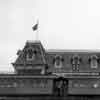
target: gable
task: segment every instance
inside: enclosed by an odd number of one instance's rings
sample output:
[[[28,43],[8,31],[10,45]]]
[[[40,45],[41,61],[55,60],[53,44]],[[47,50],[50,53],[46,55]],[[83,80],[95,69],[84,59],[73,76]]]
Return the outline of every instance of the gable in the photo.
[[[44,59],[45,52],[43,48],[41,43],[39,42],[26,42],[25,46],[24,46],[23,50],[18,51],[17,55],[18,53],[18,56],[16,60],[16,61],[12,64],[16,67],[20,65],[22,66],[29,65],[38,65],[45,64],[45,57]]]

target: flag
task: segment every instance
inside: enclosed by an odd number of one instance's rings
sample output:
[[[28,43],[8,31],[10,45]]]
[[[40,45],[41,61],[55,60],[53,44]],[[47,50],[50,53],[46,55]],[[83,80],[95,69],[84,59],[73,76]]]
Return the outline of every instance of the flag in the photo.
[[[33,31],[34,31],[38,29],[38,22],[32,27]]]

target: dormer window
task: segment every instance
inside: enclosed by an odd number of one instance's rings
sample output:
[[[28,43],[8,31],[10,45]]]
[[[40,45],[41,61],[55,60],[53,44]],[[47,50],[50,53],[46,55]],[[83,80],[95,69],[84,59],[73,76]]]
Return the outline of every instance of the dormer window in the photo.
[[[89,61],[91,68],[97,69],[98,67],[98,57],[96,55],[92,55],[89,59]]]
[[[54,61],[54,67],[57,68],[62,68],[62,65],[63,59],[60,55],[56,55],[58,56],[55,56]]]
[[[37,53],[36,50],[35,50],[31,48],[30,47],[27,51],[27,53],[26,57],[27,61],[31,61],[35,59],[36,53]]]

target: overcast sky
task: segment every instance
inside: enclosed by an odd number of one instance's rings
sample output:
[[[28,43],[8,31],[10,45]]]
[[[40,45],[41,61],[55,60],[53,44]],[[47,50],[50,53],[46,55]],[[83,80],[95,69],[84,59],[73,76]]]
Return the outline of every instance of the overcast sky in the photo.
[[[3,71],[13,71],[13,69],[10,63],[15,61],[16,57],[16,53],[18,49],[22,49],[24,47],[26,40],[34,40],[36,39],[35,32],[32,31],[32,25],[34,25],[35,24],[37,19],[39,19],[39,38],[46,49],[96,49],[100,49],[100,0],[0,0],[0,70]]]

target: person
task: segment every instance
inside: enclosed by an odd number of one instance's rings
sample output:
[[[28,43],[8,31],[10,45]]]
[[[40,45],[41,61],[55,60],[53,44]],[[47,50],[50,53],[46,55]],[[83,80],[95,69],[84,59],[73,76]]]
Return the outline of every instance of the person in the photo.
[[[63,96],[66,96],[68,93],[68,81],[66,80],[64,80],[63,85]]]
[[[63,83],[63,81],[61,79],[60,81],[56,81],[55,90],[57,96],[62,96],[62,92],[63,88],[62,89],[63,85],[62,87]]]

